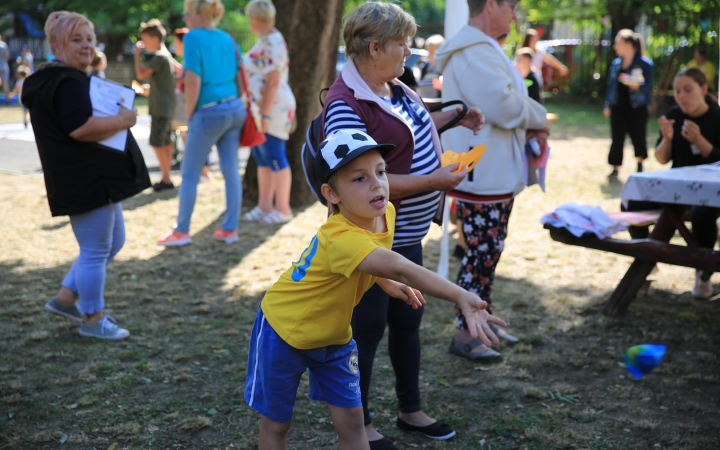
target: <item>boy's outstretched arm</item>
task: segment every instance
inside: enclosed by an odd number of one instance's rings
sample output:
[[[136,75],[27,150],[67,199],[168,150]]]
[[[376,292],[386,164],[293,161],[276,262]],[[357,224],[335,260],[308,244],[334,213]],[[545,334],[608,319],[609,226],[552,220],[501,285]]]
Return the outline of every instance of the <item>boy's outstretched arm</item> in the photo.
[[[377,278],[376,282],[381,288],[385,292],[392,297],[403,301],[414,309],[417,309],[426,303],[425,299],[420,291],[404,284],[385,278]]]
[[[379,248],[369,254],[358,266],[358,270],[378,277],[397,281],[429,294],[452,302],[458,305],[465,316],[468,328],[473,338],[478,338],[486,345],[490,346],[492,342],[499,343],[498,338],[490,328],[488,323],[506,326],[504,321],[486,312],[487,303],[483,301],[475,294],[469,292],[440,276],[416,264],[404,257],[390,250]]]

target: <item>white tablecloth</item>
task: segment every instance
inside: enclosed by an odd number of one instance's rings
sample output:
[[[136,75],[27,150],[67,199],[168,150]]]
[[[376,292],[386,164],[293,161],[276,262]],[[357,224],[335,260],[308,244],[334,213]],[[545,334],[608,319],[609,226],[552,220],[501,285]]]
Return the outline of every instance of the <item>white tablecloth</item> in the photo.
[[[704,165],[651,172],[644,172],[631,175],[623,187],[621,195],[623,202],[630,200],[650,201],[664,203],[720,207],[720,165]]]

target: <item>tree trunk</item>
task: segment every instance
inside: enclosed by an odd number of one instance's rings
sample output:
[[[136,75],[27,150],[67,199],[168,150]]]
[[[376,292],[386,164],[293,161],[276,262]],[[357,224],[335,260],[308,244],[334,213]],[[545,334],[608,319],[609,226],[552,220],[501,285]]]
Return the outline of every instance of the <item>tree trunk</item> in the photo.
[[[642,2],[635,0],[629,2],[625,0],[613,0],[608,2],[607,6],[612,22],[612,36],[613,40],[619,31],[626,28],[634,31],[640,21],[640,12],[643,5]]]
[[[297,106],[296,117],[297,128],[287,143],[287,153],[292,172],[291,203],[294,207],[314,202],[315,198],[307,185],[301,162],[301,148],[305,140],[305,133],[311,122],[322,111],[317,99],[320,89],[328,85],[332,67],[333,79],[339,41],[339,34],[344,6],[344,0],[274,0],[277,12],[276,25],[283,34],[288,45],[290,64],[289,81],[296,99]],[[243,182],[245,201],[257,202],[257,182],[256,163],[251,156],[247,166]]]

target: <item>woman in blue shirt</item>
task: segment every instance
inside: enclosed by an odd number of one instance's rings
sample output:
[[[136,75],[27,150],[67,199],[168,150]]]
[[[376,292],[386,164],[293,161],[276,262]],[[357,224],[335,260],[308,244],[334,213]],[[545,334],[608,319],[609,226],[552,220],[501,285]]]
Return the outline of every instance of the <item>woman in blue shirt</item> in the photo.
[[[608,158],[608,163],[614,167],[608,178],[612,181],[618,181],[618,170],[622,164],[625,135],[629,133],[635,152],[638,173],[643,171],[643,160],[648,156],[646,143],[647,133],[648,107],[652,97],[651,93],[652,85],[652,61],[643,56],[643,44],[641,35],[628,29],[618,31],[615,41],[614,48],[618,56],[611,64],[609,71],[607,95],[604,111],[605,117],[610,117],[612,142]]]
[[[175,229],[159,240],[158,244],[166,246],[180,246],[192,243],[189,233],[190,221],[196,198],[197,186],[204,163],[213,145],[217,147],[221,169],[226,185],[226,209],[221,227],[212,234],[215,239],[228,243],[238,241],[237,230],[241,200],[241,183],[238,167],[238,147],[240,135],[246,118],[246,109],[239,97],[238,74],[238,61],[239,49],[231,37],[215,27],[225,11],[220,0],[185,0],[184,20],[190,31],[183,40],[184,46],[186,113],[188,120],[188,130],[186,146],[181,168],[182,182],[179,191],[179,213]]]

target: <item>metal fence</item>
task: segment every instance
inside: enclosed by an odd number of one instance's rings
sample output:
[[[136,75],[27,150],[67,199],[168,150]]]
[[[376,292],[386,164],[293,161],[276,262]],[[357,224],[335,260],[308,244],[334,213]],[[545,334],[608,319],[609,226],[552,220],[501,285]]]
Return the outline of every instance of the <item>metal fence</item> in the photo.
[[[546,50],[567,66],[569,70],[569,77],[564,79],[551,68],[546,65],[544,75],[550,79],[545,90],[554,94],[564,94],[576,96],[590,96],[594,98],[603,98],[606,92],[608,69],[609,62],[616,56],[609,41],[604,40],[567,40],[545,41],[541,43],[546,46]],[[654,65],[653,76],[653,88],[664,92],[658,92],[659,98],[673,95],[665,91],[672,88],[667,83],[678,69],[692,60],[693,50],[686,45],[677,45],[664,48],[650,48],[648,57],[652,60]],[[718,56],[717,52],[709,52],[709,60],[717,66]],[[657,86],[662,81],[666,81],[664,86]],[[708,47],[713,48],[717,44],[713,44]]]

